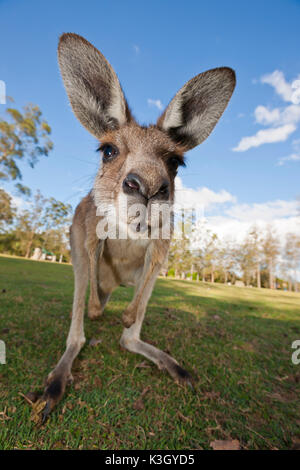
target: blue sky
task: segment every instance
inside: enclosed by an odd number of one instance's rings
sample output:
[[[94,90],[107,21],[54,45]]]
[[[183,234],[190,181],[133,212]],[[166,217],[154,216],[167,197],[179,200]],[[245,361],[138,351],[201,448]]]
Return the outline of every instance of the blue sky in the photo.
[[[164,107],[180,87],[193,76],[210,68],[225,65],[233,67],[237,74],[237,87],[229,106],[211,136],[200,146],[187,154],[188,168],[180,170],[180,186],[192,197],[204,199],[211,221],[229,232],[257,219],[274,222],[279,228],[284,218],[287,230],[297,230],[295,198],[300,194],[300,105],[292,103],[291,84],[300,78],[299,30],[300,18],[300,1],[291,0],[240,1],[236,0],[184,1],[172,0],[150,1],[74,1],[0,0],[0,42],[1,46],[0,79],[6,82],[7,95],[14,97],[16,106],[20,107],[29,102],[38,104],[52,128],[53,152],[38,163],[34,170],[22,165],[23,183],[75,206],[91,187],[98,164],[99,155],[95,153],[96,142],[81,126],[71,112],[58,70],[56,52],[58,37],[63,32],[75,32],[84,36],[101,50],[115,68],[134,114],[141,123],[154,122],[161,111],[148,100],[160,101]],[[256,138],[249,141],[242,140],[248,136]],[[0,116],[5,106],[0,105]],[[12,186],[6,185],[7,190],[12,190]]]

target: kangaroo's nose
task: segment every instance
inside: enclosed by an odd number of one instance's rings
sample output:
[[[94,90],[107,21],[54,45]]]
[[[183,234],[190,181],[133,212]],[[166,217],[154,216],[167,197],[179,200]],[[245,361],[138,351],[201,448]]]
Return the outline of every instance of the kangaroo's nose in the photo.
[[[137,176],[139,175],[133,173],[129,173],[126,177],[123,182],[123,191],[128,194],[133,194],[131,193],[137,192],[141,194],[145,197],[147,197],[148,190],[147,186],[140,176]]]

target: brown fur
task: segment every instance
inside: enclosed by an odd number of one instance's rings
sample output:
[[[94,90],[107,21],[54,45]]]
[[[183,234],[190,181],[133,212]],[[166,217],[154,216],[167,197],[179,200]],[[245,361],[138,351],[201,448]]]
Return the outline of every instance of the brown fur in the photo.
[[[235,83],[235,73],[229,68],[214,69],[199,75],[191,80],[177,93],[155,125],[144,127],[138,125],[132,116],[115,72],[102,54],[83,38],[74,34],[64,34],[60,40],[58,54],[62,76],[74,113],[84,126],[104,145],[111,145],[116,151],[113,158],[104,158],[96,177],[92,191],[83,199],[76,209],[71,230],[71,248],[75,282],[72,319],[65,352],[53,371],[48,375],[43,399],[46,403],[43,415],[44,419],[62,397],[68,382],[72,380],[71,369],[74,360],[85,342],[83,323],[86,290],[90,280],[90,295],[88,309],[89,318],[95,319],[100,316],[113,290],[119,285],[135,285],[135,294],[122,316],[125,327],[120,341],[122,346],[130,351],[141,354],[152,361],[161,369],[165,369],[177,381],[191,385],[192,379],[188,372],[181,368],[174,358],[140,339],[140,334],[147,304],[157,276],[167,256],[170,238],[145,239],[142,233],[135,237],[131,231],[127,239],[99,237],[96,231],[100,223],[112,220],[111,209],[118,207],[119,202],[126,202],[129,208],[138,203],[149,210],[143,226],[148,234],[152,231],[150,215],[157,202],[171,207],[174,200],[174,181],[176,174],[174,163],[183,164],[184,151],[198,144],[208,136],[223,112],[232,94]],[[137,216],[121,212],[117,230],[123,225],[128,226]],[[134,188],[128,184],[128,178],[134,178]],[[103,211],[108,209],[108,220]]]

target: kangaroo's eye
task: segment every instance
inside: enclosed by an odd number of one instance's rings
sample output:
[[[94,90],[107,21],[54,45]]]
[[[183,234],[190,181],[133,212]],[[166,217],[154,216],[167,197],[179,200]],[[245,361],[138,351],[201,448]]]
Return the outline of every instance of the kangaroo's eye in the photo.
[[[168,183],[164,183],[159,190],[159,194],[165,195],[169,193],[169,185]]]
[[[177,170],[179,165],[179,161],[176,157],[172,157],[169,161],[169,165],[175,170]]]
[[[182,158],[175,156],[173,156],[168,159],[168,165],[172,172],[177,172],[179,166],[185,166],[184,160]]]
[[[102,154],[103,158],[103,161],[108,161],[112,159],[118,155],[119,153],[118,148],[111,144],[103,144],[99,149]]]

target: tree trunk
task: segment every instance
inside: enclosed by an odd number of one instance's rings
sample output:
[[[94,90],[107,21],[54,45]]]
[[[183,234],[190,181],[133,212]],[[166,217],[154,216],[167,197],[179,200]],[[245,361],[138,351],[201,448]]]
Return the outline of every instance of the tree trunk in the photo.
[[[257,287],[260,288],[261,288],[261,275],[260,264],[258,264],[257,267]]]
[[[295,267],[294,272],[294,292],[298,292],[298,288],[297,277],[297,270]]]
[[[27,245],[27,247],[25,257],[28,258],[29,258],[34,238],[34,232],[33,234],[32,232],[31,237]]]
[[[269,264],[269,288],[272,289],[273,289],[274,285],[273,287],[273,270],[272,259]]]

